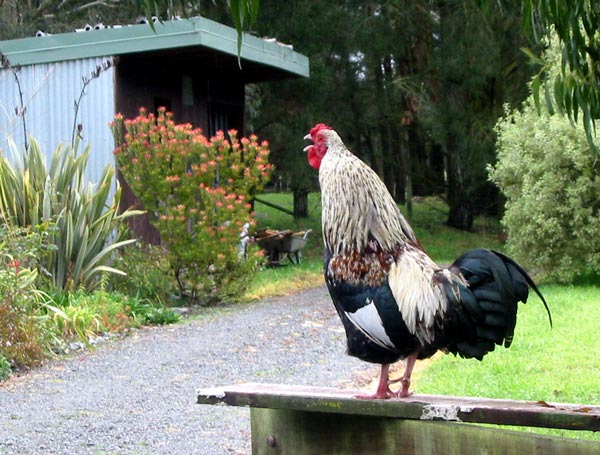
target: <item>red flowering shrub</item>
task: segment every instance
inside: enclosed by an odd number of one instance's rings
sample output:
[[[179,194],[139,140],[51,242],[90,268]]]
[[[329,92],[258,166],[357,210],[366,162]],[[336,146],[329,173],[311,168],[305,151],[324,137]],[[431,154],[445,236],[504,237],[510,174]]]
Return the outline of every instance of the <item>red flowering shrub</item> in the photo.
[[[269,150],[267,141],[259,143],[256,136],[238,139],[236,130],[231,130],[226,134],[220,131],[208,140],[199,129],[193,129],[190,124],[175,124],[171,115],[162,108],[156,116],[141,109],[139,116],[132,120],[126,120],[118,114],[112,126],[117,142],[121,142],[114,152],[118,166],[134,192],[151,216],[152,222],[160,232],[162,242],[169,250],[171,264],[182,293],[194,299],[213,300],[233,296],[243,288],[252,276],[261,258],[259,249],[250,249],[244,257],[240,254],[241,234],[245,225],[254,225],[249,201],[271,176],[272,165],[268,163]]]

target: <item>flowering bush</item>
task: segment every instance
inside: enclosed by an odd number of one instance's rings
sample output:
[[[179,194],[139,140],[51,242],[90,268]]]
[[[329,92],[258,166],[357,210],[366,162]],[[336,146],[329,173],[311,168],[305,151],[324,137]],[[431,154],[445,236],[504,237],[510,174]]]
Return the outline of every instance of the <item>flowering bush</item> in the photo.
[[[150,215],[161,236],[161,241],[169,250],[170,262],[182,294],[195,299],[212,300],[235,295],[251,278],[261,257],[259,249],[252,249],[240,260],[240,237],[245,225],[254,226],[250,202],[252,197],[270,177],[273,166],[268,162],[269,150],[267,141],[259,143],[256,136],[238,139],[236,130],[231,130],[226,134],[220,131],[209,139],[189,124],[175,124],[171,115],[161,108],[156,116],[141,108],[139,116],[132,120],[126,120],[118,114],[112,126],[118,145],[114,152],[120,170]]]

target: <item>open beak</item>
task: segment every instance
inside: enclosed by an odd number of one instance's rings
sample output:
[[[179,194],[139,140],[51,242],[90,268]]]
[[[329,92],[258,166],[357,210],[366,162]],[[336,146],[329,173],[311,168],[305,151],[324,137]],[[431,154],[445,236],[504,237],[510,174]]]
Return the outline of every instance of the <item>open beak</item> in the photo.
[[[312,142],[312,138],[310,133],[306,134],[303,139],[306,140],[311,140]],[[314,146],[315,145],[309,145],[303,149],[304,152],[308,152],[310,148]]]

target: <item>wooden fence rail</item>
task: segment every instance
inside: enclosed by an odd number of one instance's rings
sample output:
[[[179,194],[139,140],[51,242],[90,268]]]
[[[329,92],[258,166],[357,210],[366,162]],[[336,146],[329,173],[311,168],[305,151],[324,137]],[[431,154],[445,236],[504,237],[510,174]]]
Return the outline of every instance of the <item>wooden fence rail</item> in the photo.
[[[269,384],[241,384],[198,390],[198,403],[251,407],[252,450],[254,455],[363,454],[441,455],[468,454],[508,455],[537,454],[600,455],[600,442],[542,435],[487,426],[469,425],[465,423],[509,425],[588,431],[600,431],[600,406],[567,404],[429,395],[414,395],[405,399],[381,400],[361,400],[353,398],[357,391]]]

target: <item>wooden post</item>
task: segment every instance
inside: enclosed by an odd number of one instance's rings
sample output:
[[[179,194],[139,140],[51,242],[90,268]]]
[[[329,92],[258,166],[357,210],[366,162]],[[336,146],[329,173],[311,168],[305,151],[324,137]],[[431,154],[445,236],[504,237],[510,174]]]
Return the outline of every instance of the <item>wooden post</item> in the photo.
[[[423,395],[414,395],[406,399],[380,400],[359,400],[352,397],[358,392],[318,388],[260,384],[244,384],[221,388],[201,390],[198,394],[198,404],[222,404],[251,407],[252,450],[254,455],[355,454],[457,455],[461,454],[518,455],[524,454],[563,455],[600,455],[600,442],[557,437],[474,425],[465,425],[465,422],[599,431],[600,427],[600,406],[595,406]]]

